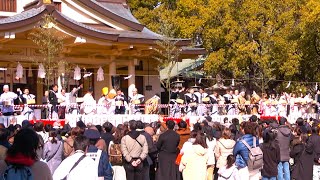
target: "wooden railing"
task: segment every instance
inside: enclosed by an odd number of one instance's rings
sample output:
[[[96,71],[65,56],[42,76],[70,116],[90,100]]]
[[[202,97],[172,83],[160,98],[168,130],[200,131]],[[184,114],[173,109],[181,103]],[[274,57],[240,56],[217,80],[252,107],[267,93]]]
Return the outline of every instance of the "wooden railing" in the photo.
[[[0,11],[11,12],[16,12],[17,10],[17,1],[15,0],[0,0]]]

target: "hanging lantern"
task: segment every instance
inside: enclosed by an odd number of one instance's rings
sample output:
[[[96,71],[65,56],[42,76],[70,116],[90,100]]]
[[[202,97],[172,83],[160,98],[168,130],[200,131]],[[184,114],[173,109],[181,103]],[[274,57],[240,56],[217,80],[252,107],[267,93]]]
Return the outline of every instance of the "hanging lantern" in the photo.
[[[63,72],[60,77],[61,77],[61,83],[63,88],[67,87],[66,86],[65,78],[65,74]]]
[[[38,77],[44,79],[46,74],[43,64],[39,64],[38,75]]]
[[[81,68],[80,70],[79,66],[76,66],[74,70],[74,80],[80,80],[81,78]]]
[[[23,68],[21,64],[19,62],[16,69],[16,79],[19,79],[23,77]]]
[[[102,68],[103,67],[100,67],[97,72],[97,81],[104,81],[104,72]]]
[[[28,77],[33,77],[33,75],[31,67],[29,67],[28,72]]]

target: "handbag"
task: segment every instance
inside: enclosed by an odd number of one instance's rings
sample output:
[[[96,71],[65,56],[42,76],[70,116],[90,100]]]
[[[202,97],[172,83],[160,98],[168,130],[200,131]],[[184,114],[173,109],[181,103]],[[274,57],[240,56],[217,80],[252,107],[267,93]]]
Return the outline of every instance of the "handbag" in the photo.
[[[176,158],[175,163],[176,165],[180,165],[183,154],[179,153]]]

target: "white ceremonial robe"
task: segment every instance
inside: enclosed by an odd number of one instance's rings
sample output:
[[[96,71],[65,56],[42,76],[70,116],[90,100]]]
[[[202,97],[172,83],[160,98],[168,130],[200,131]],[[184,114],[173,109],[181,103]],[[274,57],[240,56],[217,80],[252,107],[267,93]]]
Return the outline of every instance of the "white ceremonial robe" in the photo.
[[[96,102],[93,97],[90,93],[87,93],[83,98],[82,108],[84,113],[87,115],[90,114],[94,114],[96,110]]]
[[[111,115],[115,114],[115,108],[116,108],[115,104],[115,100],[114,99],[104,98],[106,97],[102,97],[98,100],[97,113],[98,114],[106,114]]]
[[[138,105],[140,105],[144,103],[144,96],[140,94],[137,94],[133,96],[129,96],[130,102],[130,106],[131,114],[139,114],[139,113],[141,114],[142,113],[140,108],[142,107]],[[134,101],[138,101],[139,99],[140,103],[136,104],[138,103],[134,103]]]
[[[32,120],[34,116],[34,108],[28,106],[27,101],[22,112],[22,116],[23,114],[25,118],[27,120]],[[23,94],[22,96],[26,101],[30,100],[35,99],[35,95],[31,94]]]
[[[207,93],[203,93],[195,92],[197,93],[193,93],[198,97],[198,101],[197,114],[199,116],[203,116],[207,113],[207,109],[206,105],[202,100],[202,99],[207,97],[208,95]]]
[[[287,105],[285,105],[279,104],[278,107],[278,115],[282,117],[287,117]]]
[[[214,115],[218,115],[219,111],[218,106],[218,101],[217,97],[213,96],[215,95],[211,95],[209,96],[211,100],[211,106],[212,106],[211,110],[211,114]],[[212,101],[216,102],[217,103],[212,103]]]

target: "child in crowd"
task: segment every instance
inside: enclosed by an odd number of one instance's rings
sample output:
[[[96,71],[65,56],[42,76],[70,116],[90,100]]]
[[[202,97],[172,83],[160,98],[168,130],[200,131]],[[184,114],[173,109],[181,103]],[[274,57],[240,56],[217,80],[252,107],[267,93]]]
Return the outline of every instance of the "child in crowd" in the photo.
[[[228,155],[227,158],[227,165],[219,169],[218,174],[218,180],[240,180],[240,179],[237,167],[235,165],[235,157],[232,155]]]

